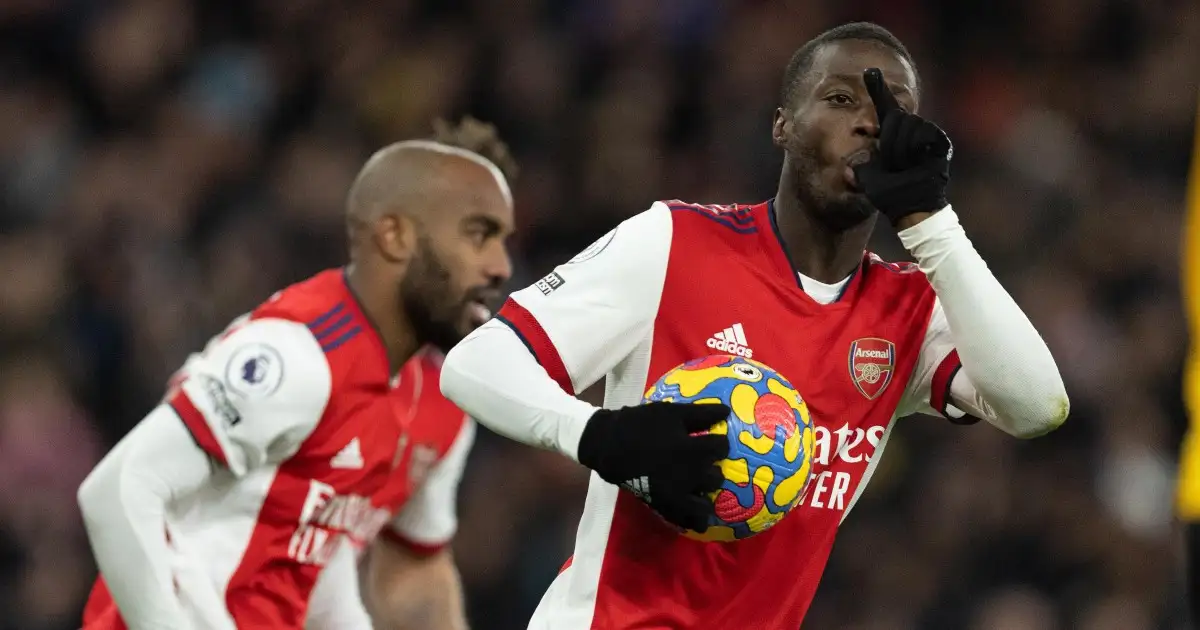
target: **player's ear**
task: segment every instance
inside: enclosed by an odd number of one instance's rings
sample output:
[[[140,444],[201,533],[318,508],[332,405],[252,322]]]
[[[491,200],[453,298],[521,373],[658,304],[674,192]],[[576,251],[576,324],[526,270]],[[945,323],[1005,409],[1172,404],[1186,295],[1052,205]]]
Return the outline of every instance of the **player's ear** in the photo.
[[[380,217],[375,226],[374,237],[375,242],[383,257],[390,262],[397,263],[406,263],[413,257],[417,244],[417,227],[410,217],[399,214],[389,213]]]
[[[775,146],[781,148],[786,148],[785,128],[787,123],[786,115],[782,107],[775,110],[772,128],[772,141]]]

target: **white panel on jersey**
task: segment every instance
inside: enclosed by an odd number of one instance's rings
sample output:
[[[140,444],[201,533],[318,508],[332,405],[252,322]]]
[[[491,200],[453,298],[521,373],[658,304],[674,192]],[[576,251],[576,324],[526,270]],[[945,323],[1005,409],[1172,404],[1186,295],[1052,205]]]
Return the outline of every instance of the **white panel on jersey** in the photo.
[[[602,566],[620,489],[600,478],[598,474],[592,472],[584,509],[582,514],[570,567],[558,575],[542,598],[528,626],[528,630],[557,630],[565,628],[591,628]]]
[[[359,586],[360,580],[357,568],[358,557],[354,547],[349,540],[344,538],[338,542],[338,548],[320,574],[311,595],[305,627],[306,630],[372,630],[372,621],[363,602]]]
[[[222,606],[227,586],[246,556],[253,552],[250,546],[251,538],[258,524],[258,515],[267,499],[278,470],[278,466],[263,466],[252,470],[240,477],[236,477],[229,471],[220,468],[212,477],[211,483],[188,500],[179,502],[168,515],[168,525],[172,535],[172,543],[181,557],[196,565],[203,567],[209,584],[221,595]]]
[[[546,292],[533,285],[510,296],[530,313],[546,333],[561,358],[577,392],[584,391],[608,372],[648,335],[658,310],[672,241],[673,223],[671,212],[665,204],[657,201],[651,208],[623,222],[612,232],[571,260],[554,270],[560,281],[553,291]]]
[[[956,347],[940,299],[936,299],[918,358],[897,411],[897,416],[902,417],[916,413],[941,416],[941,411],[931,407],[933,380],[938,368]],[[982,399],[968,377],[959,370],[950,383],[952,404],[947,400],[946,414],[951,418],[959,418],[968,415],[996,424],[998,420],[996,413],[988,403]]]
[[[588,628],[592,622],[602,566],[606,552],[619,491],[619,487],[606,482],[595,473],[591,473],[585,507],[577,530],[575,550],[571,566],[559,575],[543,598],[529,626],[531,630],[551,630],[559,628]],[[613,409],[640,404],[648,378],[653,335],[652,331],[619,363],[608,373],[605,383],[604,407]],[[738,324],[731,328],[731,341],[740,333],[744,342],[744,332]]]
[[[940,411],[933,409],[930,403],[932,395],[932,381],[940,364],[954,349],[954,342],[939,299],[935,301],[917,361],[897,409],[897,416],[902,417],[917,413],[932,415],[941,415]]]
[[[230,470],[239,475],[258,466],[277,464],[294,454],[322,417],[330,396],[332,379],[327,359],[318,342],[304,324],[277,319],[261,319],[244,323],[222,338],[215,338],[201,353],[190,358],[181,372],[186,377],[181,388],[202,416],[223,451]]]
[[[876,469],[882,457],[891,433],[899,416],[893,416],[880,438],[874,452],[870,457],[869,463],[849,503],[843,512],[839,523],[844,522],[846,518],[852,510],[866,488]]]
[[[396,517],[391,525],[394,531],[405,539],[417,544],[431,547],[448,543],[457,531],[457,492],[474,439],[476,431],[475,422],[468,418],[464,422],[450,449],[434,466],[418,490]]]
[[[176,627],[183,617],[204,622],[200,627],[219,629],[233,628],[217,588],[205,577],[189,556],[168,545],[163,527],[170,521],[169,507],[174,501],[189,500],[201,492],[211,481],[211,469],[206,455],[198,449],[177,415],[165,406],[159,406],[144,418],[91,472],[79,490],[79,502],[95,558],[116,604],[130,627]]]

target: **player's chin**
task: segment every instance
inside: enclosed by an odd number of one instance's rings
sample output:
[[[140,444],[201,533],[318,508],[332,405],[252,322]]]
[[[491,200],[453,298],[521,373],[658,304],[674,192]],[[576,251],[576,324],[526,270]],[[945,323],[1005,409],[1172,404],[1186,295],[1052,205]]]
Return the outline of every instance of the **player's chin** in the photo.
[[[838,166],[825,169],[822,174],[819,183],[815,182],[821,194],[819,196],[836,204],[843,205],[851,202],[853,197],[862,195],[852,171],[847,167]]]
[[[847,229],[857,226],[875,215],[876,211],[864,194],[847,192],[832,196],[825,205],[824,215],[827,222],[832,226],[839,229]]]
[[[857,178],[852,168],[848,166],[840,166],[833,169],[828,173],[827,182],[827,188],[834,196],[841,197],[852,195],[861,195],[862,192],[858,184]]]
[[[448,323],[437,328],[427,341],[431,345],[437,348],[443,352],[447,352],[454,347],[465,338],[474,327],[469,327],[464,324],[450,324]]]

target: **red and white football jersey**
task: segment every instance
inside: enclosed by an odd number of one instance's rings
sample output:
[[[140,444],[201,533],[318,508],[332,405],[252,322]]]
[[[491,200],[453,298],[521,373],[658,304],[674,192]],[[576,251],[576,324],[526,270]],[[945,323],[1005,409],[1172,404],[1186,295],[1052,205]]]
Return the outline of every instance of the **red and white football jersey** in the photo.
[[[816,424],[813,477],[801,504],[775,527],[754,537],[727,543],[698,542],[678,535],[637,498],[593,474],[572,558],[542,599],[529,627],[539,630],[665,628],[725,629],[798,627],[811,603],[839,526],[866,486],[897,418],[917,412],[961,415],[947,409],[948,387],[959,365],[939,303],[925,276],[914,265],[886,263],[869,252],[837,298],[825,304],[808,295],[790,264],[775,227],[773,201],[751,206],[701,206],[674,201],[658,203],[624,223],[534,285],[512,295],[498,317],[516,331],[551,376],[569,393],[580,392],[607,375],[605,407],[633,406],[662,374],[685,361],[716,353],[746,356],[776,369],[800,390]]]
[[[439,381],[443,354],[430,347],[421,351],[403,366],[396,378],[393,395],[406,430],[401,438],[399,469],[373,498],[372,504],[392,515],[391,526],[383,529],[379,534],[400,543],[414,552],[423,555],[435,553],[448,545],[457,530],[457,491],[474,438],[476,427],[474,421],[441,394]]]
[[[217,463],[211,486],[168,507],[166,527],[180,600],[197,618],[218,619],[239,628],[303,628],[321,569],[344,540],[361,547],[384,528],[417,548],[429,549],[445,543],[454,532],[454,493],[475,428],[461,414],[445,413],[420,422],[414,404],[426,389],[438,394],[438,384],[420,385],[438,358],[422,352],[393,377],[383,343],[346,283],[343,270],[329,270],[282,291],[233,324],[185,363],[173,379],[165,401],[180,417],[200,447]],[[85,630],[125,628],[101,577],[94,588],[84,613]]]
[[[457,492],[474,439],[476,423],[440,393],[440,377],[443,354],[428,346],[408,361],[395,377],[393,394],[405,428],[399,453],[400,461],[397,473],[390,476],[383,488],[372,497],[372,508],[387,513],[389,526],[383,528],[378,535],[404,546],[416,555],[431,555],[445,548],[452,540],[457,530]],[[318,581],[311,598],[309,620],[329,620],[315,627],[355,627],[344,620],[346,591],[345,585],[336,582],[355,577],[326,571]],[[356,556],[361,556],[372,541],[367,539],[350,538]]]

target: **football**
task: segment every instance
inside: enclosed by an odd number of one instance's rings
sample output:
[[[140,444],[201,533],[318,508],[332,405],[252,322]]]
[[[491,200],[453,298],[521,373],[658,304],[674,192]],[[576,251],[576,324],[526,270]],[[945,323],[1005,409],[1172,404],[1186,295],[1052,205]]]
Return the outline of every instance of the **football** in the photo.
[[[746,538],[765,531],[781,520],[799,501],[809,483],[815,438],[813,424],[804,400],[792,384],[770,367],[750,359],[729,355],[712,355],[685,363],[667,372],[645,393],[644,402],[656,401],[697,404],[726,404],[732,411],[730,416],[710,429],[710,433],[727,435],[730,455],[719,463],[725,478],[723,486],[710,495],[715,507],[715,516],[706,532],[685,531],[684,535],[697,540],[726,542]]]

